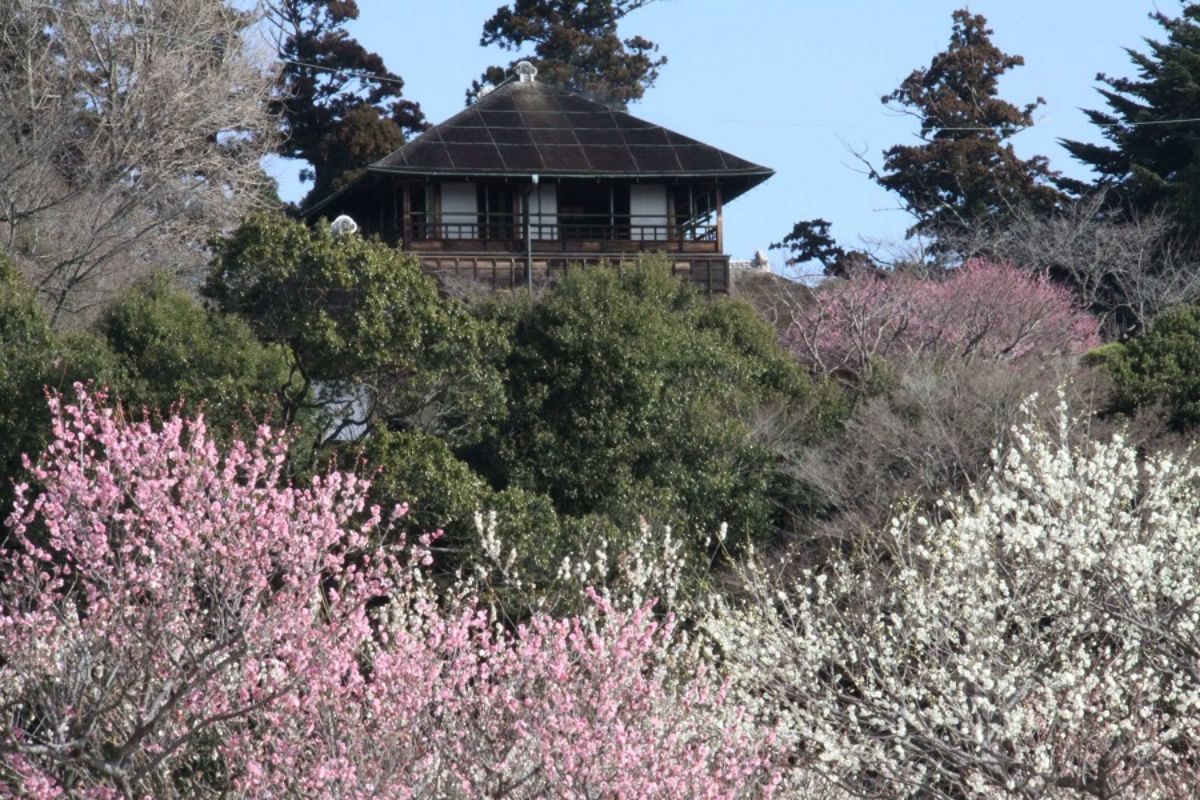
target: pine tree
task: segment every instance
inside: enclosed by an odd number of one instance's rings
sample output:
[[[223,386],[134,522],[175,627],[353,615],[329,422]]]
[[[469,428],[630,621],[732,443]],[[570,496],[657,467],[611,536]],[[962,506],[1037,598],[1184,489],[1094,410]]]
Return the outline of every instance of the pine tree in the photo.
[[[1200,4],[1188,3],[1179,18],[1171,18],[1160,12],[1149,15],[1166,31],[1166,41],[1148,41],[1148,53],[1126,49],[1138,73],[1138,78],[1117,78],[1098,73],[1099,91],[1109,107],[1108,111],[1092,110],[1085,112],[1111,145],[1064,140],[1063,145],[1074,157],[1099,173],[1098,187],[1116,190],[1110,193],[1128,212],[1144,212],[1157,209],[1167,210],[1177,221],[1182,234],[1195,236],[1200,230],[1200,125],[1195,120],[1200,117]]]
[[[276,0],[269,5],[270,16],[278,31],[277,51],[282,64],[282,98],[277,104],[286,137],[280,155],[306,160],[311,166],[301,172],[301,180],[314,182],[304,206],[339,188],[346,174],[388,154],[401,145],[406,137],[427,127],[420,105],[403,97],[403,79],[386,69],[382,57],[365,49],[344,27],[359,16],[355,0]]]
[[[502,6],[484,25],[480,46],[496,45],[513,52],[527,45],[533,46],[531,61],[539,70],[539,79],[581,92],[613,106],[622,107],[641,98],[656,80],[659,69],[668,59],[657,56],[658,45],[640,36],[623,39],[618,35],[618,23],[630,13],[649,4],[655,0],[516,0],[510,5]],[[468,104],[483,86],[499,84],[511,73],[511,65],[490,67],[468,92]]]
[[[770,244],[770,249],[785,250],[789,253],[785,263],[789,267],[813,261],[821,263],[825,275],[835,277],[846,277],[876,269],[877,265],[869,253],[861,250],[849,250],[839,245],[830,232],[831,222],[820,218],[795,222],[792,231],[783,237],[782,241]]]
[[[998,77],[1025,62],[1021,56],[1005,54],[994,44],[985,18],[963,9],[953,12],[954,27],[948,48],[934,57],[928,68],[913,71],[897,89],[881,100],[919,119],[921,145],[896,145],[884,152],[883,172],[872,175],[880,185],[897,193],[916,221],[909,233],[937,234],[984,224],[1000,224],[1018,208],[1052,211],[1064,198],[1054,185],[1058,174],[1050,170],[1046,157],[1019,158],[1008,139],[1033,123],[1033,111],[1045,101],[1041,98],[1020,108],[998,97]]]

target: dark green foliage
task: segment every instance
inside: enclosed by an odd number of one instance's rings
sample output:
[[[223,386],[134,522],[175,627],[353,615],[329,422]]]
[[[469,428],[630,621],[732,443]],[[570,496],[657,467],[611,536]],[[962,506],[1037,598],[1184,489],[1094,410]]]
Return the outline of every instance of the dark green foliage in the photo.
[[[312,168],[301,173],[302,179],[315,181],[305,206],[342,186],[345,174],[385,156],[404,143],[406,136],[424,129],[426,122],[418,104],[402,97],[403,79],[387,70],[382,59],[349,36],[344,26],[359,16],[356,0],[277,0],[269,5],[270,15],[279,32],[278,54],[281,61],[282,98],[277,109],[283,122],[285,137],[280,154],[308,161]],[[370,75],[383,80],[360,77]]]
[[[777,405],[808,403],[813,392],[808,380],[776,344],[774,331],[742,303],[705,299],[694,288],[670,275],[661,263],[651,261],[629,270],[591,268],[571,273],[537,302],[511,306],[513,349],[507,363],[508,418],[471,460],[499,487],[517,487],[550,496],[558,513],[572,518],[596,514],[631,522],[638,515],[685,526],[701,539],[727,521],[736,538],[763,534],[782,522],[774,497],[776,466],[772,450],[755,442],[750,423],[762,409]]]
[[[954,25],[948,49],[934,57],[928,68],[913,71],[898,89],[881,99],[920,119],[921,145],[897,145],[884,152],[883,174],[873,176],[880,185],[897,193],[916,221],[910,233],[937,233],[969,230],[978,223],[998,224],[1021,208],[1043,213],[1058,207],[1064,196],[1051,185],[1057,177],[1043,156],[1021,160],[1006,140],[1033,123],[1032,111],[1043,102],[1041,98],[1020,108],[998,97],[998,78],[1009,70],[1024,63],[1023,57],[1004,54],[991,41],[985,18],[963,9],[953,12]]]
[[[125,377],[118,389],[128,407],[144,406],[161,411],[185,400],[193,411],[202,405],[208,423],[224,431],[237,424],[252,426],[269,417],[278,407],[278,393],[288,381],[288,367],[281,348],[261,344],[243,320],[205,308],[192,296],[173,285],[165,275],[158,275],[131,288],[106,312],[99,324],[99,331],[122,364]]]
[[[73,382],[89,382],[115,396],[132,413],[164,413],[181,402],[189,403],[185,414],[203,408],[210,427],[225,435],[270,418],[277,408],[277,394],[289,377],[282,349],[261,344],[242,320],[205,309],[196,299],[160,275],[136,285],[122,294],[103,316],[94,331],[53,332],[31,289],[16,272],[0,262],[0,482],[0,501],[7,503],[11,483],[21,471],[21,453],[37,456],[49,437],[49,415],[44,398],[47,390],[70,396]]]
[[[49,437],[49,416],[45,395],[46,390],[69,393],[73,382],[93,379],[101,386],[111,385],[118,380],[119,368],[101,340],[82,332],[57,336],[51,329],[48,318],[40,309],[34,291],[7,261],[0,257],[0,520],[7,515],[12,497],[11,488],[22,468],[22,455],[38,456]]]
[[[1156,318],[1143,335],[1122,344],[1109,346],[1103,360],[1114,381],[1114,409],[1129,413],[1141,408],[1160,406],[1168,416],[1170,424],[1177,429],[1188,428],[1200,424],[1200,306],[1185,306],[1168,311]]]
[[[1068,140],[1063,142],[1069,153],[1098,172],[1100,185],[1120,190],[1112,195],[1130,210],[1144,212],[1163,207],[1171,211],[1183,234],[1195,236],[1200,229],[1200,130],[1192,120],[1200,115],[1200,6],[1189,2],[1177,19],[1158,12],[1149,15],[1166,30],[1166,41],[1147,41],[1149,52],[1127,51],[1137,71],[1138,78],[1114,78],[1100,73],[1096,79],[1103,85],[1099,90],[1109,107],[1107,111],[1091,110],[1086,112],[1109,142],[1108,146]]]
[[[372,500],[388,511],[401,502],[408,504],[408,512],[389,532],[403,532],[411,542],[424,533],[443,531],[434,547],[436,568],[445,574],[483,564],[494,570],[488,585],[493,595],[489,599],[519,618],[539,603],[557,596],[563,582],[558,571],[565,558],[578,558],[581,553],[591,554],[604,543],[619,553],[620,537],[630,535],[634,524],[622,528],[600,515],[582,519],[560,516],[548,496],[514,487],[496,492],[464,462],[453,454],[442,439],[418,432],[392,432],[379,430],[368,437],[359,453],[373,473]],[[503,552],[487,553],[481,526],[492,527]],[[514,574],[521,576],[519,582],[511,579]]]
[[[648,4],[654,0],[517,0],[512,4],[503,6],[485,23],[480,42],[482,46],[498,45],[504,49],[515,51],[532,44],[534,53],[529,59],[539,70],[538,79],[577,91],[614,106],[621,107],[642,97],[646,89],[652,86],[667,58],[655,56],[659,46],[640,36],[622,39],[618,35],[618,23],[628,14]],[[490,67],[468,92],[468,103],[484,84],[497,85],[510,75],[511,65]]]
[[[284,393],[288,422],[317,395],[329,439],[341,437],[376,420],[392,428],[415,428],[443,437],[454,446],[473,441],[502,409],[501,379],[491,359],[502,357],[505,345],[492,326],[472,318],[460,302],[439,297],[434,281],[423,273],[418,262],[386,245],[353,235],[335,236],[324,223],[310,228],[277,215],[256,215],[218,246],[218,256],[206,290],[225,310],[242,316],[262,340],[285,346],[294,375]],[[350,395],[359,398],[350,408],[344,402]]]
[[[0,474],[5,482],[0,488],[0,499],[5,503],[0,509],[0,519],[8,514],[10,479],[19,471],[21,453],[37,453],[45,438],[45,418],[36,411],[44,405],[42,386],[47,378],[47,368],[52,361],[55,345],[48,321],[38,310],[32,288],[26,285],[7,261],[0,257]]]
[[[469,550],[474,539],[474,515],[486,506],[490,490],[485,481],[454,455],[443,440],[425,433],[378,430],[366,439],[362,455],[373,474],[372,498],[387,510],[399,503],[407,503],[410,509],[399,525],[411,535],[443,530],[447,535],[438,548],[459,553]]]

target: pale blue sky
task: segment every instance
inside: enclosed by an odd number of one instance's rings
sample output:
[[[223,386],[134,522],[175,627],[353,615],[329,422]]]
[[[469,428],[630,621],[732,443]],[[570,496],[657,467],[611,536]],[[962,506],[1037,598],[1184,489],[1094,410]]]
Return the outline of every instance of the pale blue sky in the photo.
[[[643,35],[658,43],[669,60],[656,85],[630,112],[777,170],[774,178],[730,204],[726,211],[726,248],[734,258],[746,258],[789,232],[793,221],[821,216],[833,222],[833,231],[845,244],[860,245],[860,238],[901,243],[910,220],[891,196],[868,181],[846,146],[862,150],[877,164],[881,151],[896,143],[915,142],[913,120],[891,113],[878,100],[948,44],[952,11],[964,3],[943,0],[661,0],[627,17],[621,33]],[[1156,7],[1173,16],[1181,9],[1177,0],[977,0],[968,7],[987,16],[997,44],[1006,52],[1024,55],[1026,63],[1002,80],[1002,96],[1022,104],[1041,94],[1048,102],[1037,113],[1038,125],[1013,139],[1020,155],[1046,154],[1054,167],[1077,177],[1088,177],[1057,143],[1058,138],[1099,138],[1079,108],[1101,106],[1094,79],[1097,71],[1125,77],[1133,72],[1124,47],[1142,48],[1144,37],[1157,38],[1161,29],[1146,17]],[[405,95],[419,102],[430,120],[437,123],[462,108],[465,88],[491,63],[506,63],[510,54],[477,45],[482,24],[496,9],[500,0],[359,0],[361,15],[351,32],[406,80]],[[297,199],[303,192],[291,176],[279,174],[284,199]],[[774,250],[770,260],[779,265],[783,254]]]

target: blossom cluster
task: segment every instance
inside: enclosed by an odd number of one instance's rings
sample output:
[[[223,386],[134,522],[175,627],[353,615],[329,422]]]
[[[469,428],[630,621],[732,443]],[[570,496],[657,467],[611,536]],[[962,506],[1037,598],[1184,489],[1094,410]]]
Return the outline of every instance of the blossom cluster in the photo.
[[[0,557],[0,792],[34,799],[186,796],[387,798],[458,797],[767,797],[778,781],[769,732],[744,718],[718,678],[693,660],[672,619],[654,616],[651,601],[619,606],[595,592],[588,612],[561,619],[538,613],[513,630],[470,595],[441,592],[426,570],[430,537],[408,545],[382,546],[388,517],[366,504],[367,481],[334,471],[301,488],[287,484],[287,442],[264,426],[251,444],[235,443],[223,453],[199,419],[133,423],[79,386],[75,404],[53,399],[53,442],[32,469],[33,484],[20,487]]]
[[[788,331],[788,345],[800,359],[829,375],[841,372],[863,375],[875,359],[951,358],[968,362],[980,360],[1016,361],[1056,354],[1078,354],[1099,344],[1099,322],[1077,306],[1069,290],[1011,265],[974,259],[938,281],[902,275],[883,276],[863,272],[819,288],[814,303],[802,312]]]
[[[990,478],[963,499],[944,501],[940,521],[930,521],[916,511],[901,515],[878,537],[787,584],[771,580],[760,566],[746,568],[753,599],[728,605],[707,627],[721,645],[738,695],[766,716],[784,716],[784,736],[815,768],[858,795],[944,797],[1188,797],[1194,795],[1200,712],[1200,470],[1185,457],[1163,453],[1145,457],[1123,436],[1092,442],[1061,403],[1054,430],[1027,421],[1014,431],[1015,447],[999,460]]]

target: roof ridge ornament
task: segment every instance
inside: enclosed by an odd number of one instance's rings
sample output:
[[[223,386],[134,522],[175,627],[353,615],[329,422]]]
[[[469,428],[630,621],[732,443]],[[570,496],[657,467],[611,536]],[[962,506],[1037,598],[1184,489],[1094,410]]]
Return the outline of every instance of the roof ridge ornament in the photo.
[[[514,65],[514,71],[521,83],[534,83],[538,70],[532,63],[527,60],[523,60]]]

